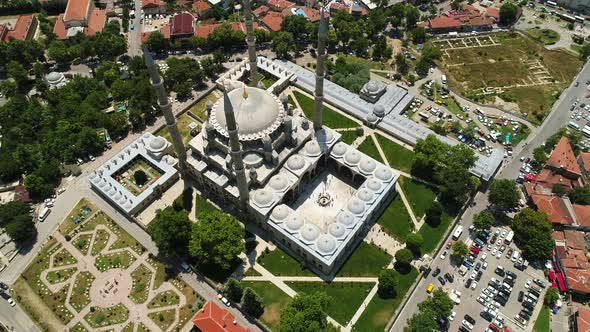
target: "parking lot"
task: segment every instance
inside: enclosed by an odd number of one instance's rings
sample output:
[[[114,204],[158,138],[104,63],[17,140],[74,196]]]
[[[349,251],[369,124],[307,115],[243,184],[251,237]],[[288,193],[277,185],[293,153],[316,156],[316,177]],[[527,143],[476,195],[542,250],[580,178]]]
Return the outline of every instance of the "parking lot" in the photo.
[[[448,253],[444,259],[442,253],[431,266],[432,272],[427,278],[426,285],[433,283],[435,287],[442,287],[450,294],[460,294],[459,303],[454,308],[455,316],[450,323],[449,331],[472,330],[461,328],[462,322],[467,314],[474,320],[473,331],[485,331],[493,320],[498,325],[508,327],[510,331],[531,331],[541,306],[545,290],[541,288],[540,293],[529,318],[525,324],[518,323],[514,317],[522,311],[522,304],[519,300],[519,292],[523,292],[522,300],[526,301],[528,289],[525,285],[529,280],[529,285],[534,284],[533,279],[545,280],[542,271],[534,269],[530,266],[519,269],[515,268],[515,264],[519,262],[526,264],[520,256],[512,261],[512,256],[517,249],[513,243],[507,245],[504,240],[511,229],[507,227],[492,228],[489,239],[478,254],[474,254],[478,250],[472,249],[473,263],[471,268],[463,267],[449,261],[451,249],[449,245]],[[507,289],[508,299],[504,305],[486,295],[490,291],[497,292],[490,288],[484,292],[493,279],[497,280],[502,284],[511,273],[514,277],[514,282],[506,281],[514,285]],[[465,231],[460,239],[473,246],[476,234]],[[495,318],[486,320],[479,314],[488,307]],[[495,270],[502,265],[504,272],[501,277]],[[495,233],[497,234],[494,244],[489,243]],[[447,273],[452,276],[453,282],[444,277]],[[439,277],[445,278],[443,286]],[[469,287],[465,288],[470,278]],[[466,271],[462,276],[460,270]],[[498,291],[503,286],[497,286]],[[485,296],[478,300],[483,293]],[[451,295],[452,299],[457,295]],[[507,255],[510,250],[511,256]],[[437,273],[437,268],[441,270]]]

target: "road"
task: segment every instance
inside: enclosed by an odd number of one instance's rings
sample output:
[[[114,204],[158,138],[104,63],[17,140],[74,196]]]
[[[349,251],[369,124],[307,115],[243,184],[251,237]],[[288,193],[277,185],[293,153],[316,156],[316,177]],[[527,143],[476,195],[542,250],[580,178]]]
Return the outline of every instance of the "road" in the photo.
[[[520,163],[519,158],[522,156],[531,156],[533,150],[544,143],[546,139],[554,133],[560,128],[566,126],[569,121],[569,110],[572,103],[577,98],[582,99],[586,92],[587,87],[585,84],[586,77],[590,77],[590,62],[587,62],[578,75],[573,81],[571,86],[564,91],[554,105],[552,112],[538,129],[530,135],[528,139],[517,147],[514,154],[503,167],[496,177],[514,179],[519,175]],[[425,291],[426,287],[432,280],[426,279],[422,279],[407,303],[404,307],[390,330],[391,332],[402,331],[408,319],[418,310],[416,305],[426,299],[427,295]],[[472,225],[473,217],[475,214],[485,209],[488,205],[487,193],[478,193],[474,199],[476,205],[467,209],[461,217],[460,223],[466,230]],[[437,252],[430,266],[442,266],[447,265],[440,258],[439,252]],[[581,82],[578,87],[573,86],[577,80]],[[467,232],[464,232],[462,240],[466,240]]]
[[[131,21],[134,25],[134,29],[128,31],[128,55],[132,57],[141,55],[141,37],[143,28],[140,23],[141,15],[141,4],[142,0],[134,0],[135,18],[131,19]]]

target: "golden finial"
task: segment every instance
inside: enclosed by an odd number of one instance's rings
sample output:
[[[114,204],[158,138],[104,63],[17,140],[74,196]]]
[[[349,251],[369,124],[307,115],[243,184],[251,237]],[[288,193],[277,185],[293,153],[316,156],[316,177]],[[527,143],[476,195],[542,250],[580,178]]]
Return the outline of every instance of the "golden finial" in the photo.
[[[246,99],[248,98],[248,94],[246,90],[246,86],[244,84],[243,93],[243,98]]]

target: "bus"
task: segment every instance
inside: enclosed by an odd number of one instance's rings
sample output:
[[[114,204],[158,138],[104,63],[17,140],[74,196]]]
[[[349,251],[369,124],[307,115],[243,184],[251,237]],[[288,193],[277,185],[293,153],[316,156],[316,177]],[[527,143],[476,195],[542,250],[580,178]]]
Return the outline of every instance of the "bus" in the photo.
[[[420,117],[422,121],[427,122],[429,118],[429,115],[426,114],[422,112],[418,112],[418,114]]]
[[[442,84],[446,85],[447,83],[446,75],[443,74],[441,78],[441,80]]]
[[[569,22],[573,22],[572,23],[576,21],[575,17],[572,16],[567,14],[561,13],[557,13],[557,16],[562,19]]]
[[[582,131],[582,132],[585,136],[590,137],[590,128],[589,126],[585,126]]]
[[[553,8],[557,7],[557,3],[553,1],[548,1],[544,4],[547,6]]]
[[[505,239],[504,240],[505,244],[508,245],[512,242],[514,236],[514,232],[512,231],[510,231],[507,235]]]
[[[575,17],[574,15],[575,21],[576,21],[580,23],[584,23],[585,19],[584,17],[576,15]]]
[[[458,225],[455,230],[452,237],[454,241],[455,240],[458,240],[461,235],[463,232],[463,227],[462,225]]]
[[[568,127],[578,130],[580,130],[580,126],[576,123],[574,121],[570,121],[568,124]]]

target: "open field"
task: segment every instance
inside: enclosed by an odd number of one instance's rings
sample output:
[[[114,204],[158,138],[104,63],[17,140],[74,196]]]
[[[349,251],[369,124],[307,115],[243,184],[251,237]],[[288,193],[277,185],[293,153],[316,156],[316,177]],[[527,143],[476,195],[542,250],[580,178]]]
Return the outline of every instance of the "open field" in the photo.
[[[435,249],[452,222],[453,222],[454,218],[445,211],[442,215],[440,224],[436,227],[433,227],[425,222],[418,232],[420,234],[423,236],[424,242],[421,248],[421,253],[424,254],[431,253]]]
[[[373,136],[367,136],[362,143],[358,146],[358,151],[362,152],[376,160],[376,161],[383,162],[383,161],[380,155],[374,139]]]
[[[538,123],[542,121],[561,92],[578,72],[581,65],[579,59],[566,52],[545,49],[541,43],[518,33],[499,33],[490,35],[495,44],[486,46],[472,45],[451,45],[441,42],[437,44],[442,51],[441,67],[447,75],[449,86],[459,93],[469,98],[488,103],[494,103],[498,97],[507,102],[516,102],[521,113],[526,113],[529,120]],[[460,38],[452,41],[456,44],[462,42]]]
[[[191,130],[189,127],[190,124],[193,123],[197,124],[197,133],[200,129],[199,121],[191,116],[190,112],[186,112],[179,116],[176,120],[178,129],[182,138],[183,144],[186,146],[193,136],[191,134]],[[160,136],[164,138],[169,142],[172,143],[172,139],[167,126],[164,126],[154,134],[157,136]]]
[[[415,158],[415,153],[394,142],[379,134],[376,134],[377,140],[383,151],[391,167],[402,171],[407,173],[411,173],[411,168],[414,162]]]
[[[546,45],[552,45],[559,41],[560,40],[560,36],[556,31],[549,29],[542,29],[534,28],[532,29],[527,29],[526,32],[530,34],[534,38]]]
[[[408,234],[412,233],[414,229],[414,225],[408,212],[399,194],[394,199],[384,211],[377,221],[377,222],[386,233],[402,243],[404,242]]]
[[[277,329],[280,318],[280,313],[293,299],[290,297],[269,281],[242,281],[241,283],[243,287],[250,287],[262,298],[264,305],[264,312],[260,319],[264,324],[273,330]]]
[[[207,102],[213,104],[222,96],[222,92],[218,90],[214,90],[205,96],[190,108],[188,111],[193,114],[191,115],[202,122],[207,121],[207,117],[206,106]]]
[[[329,127],[334,129],[341,128],[354,128],[360,126],[357,122],[339,113],[331,108],[326,106],[326,103],[324,103],[322,116],[323,124]],[[308,119],[313,120],[314,108],[314,99],[309,97],[298,91],[294,91],[294,95],[303,111],[305,115]]]
[[[417,219],[421,218],[425,213],[427,209],[431,206],[436,196],[435,190],[434,190],[429,186],[418,181],[411,179],[402,177],[400,180],[400,184],[404,193],[410,204],[414,214]]]

